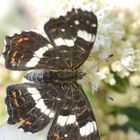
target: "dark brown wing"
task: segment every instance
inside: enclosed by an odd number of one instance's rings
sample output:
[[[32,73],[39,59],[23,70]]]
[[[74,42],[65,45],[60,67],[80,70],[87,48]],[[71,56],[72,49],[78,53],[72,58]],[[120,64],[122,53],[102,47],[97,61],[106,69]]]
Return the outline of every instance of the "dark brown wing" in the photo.
[[[20,34],[15,34],[14,36],[10,37],[6,37],[6,48],[4,53],[3,53],[5,60],[5,66],[9,69],[16,70],[20,70],[39,69],[47,69],[45,68],[52,69],[57,69],[65,66],[65,64],[61,65],[59,61],[61,60],[58,58],[58,54],[56,54],[55,50],[52,44],[46,39],[41,35],[34,32],[23,32]]]
[[[25,132],[30,132],[34,133],[39,131],[41,130],[53,120],[55,116],[61,105],[62,101],[61,101],[64,97],[65,92],[64,91],[59,85],[52,84],[42,85],[31,83],[26,83],[22,84],[12,85],[8,87],[7,88],[7,95],[5,101],[6,103],[9,116],[8,123],[10,124],[21,123],[20,128],[24,129]]]
[[[95,15],[91,12],[84,11],[80,10],[73,10],[70,12],[68,12],[66,16],[62,16],[56,19],[50,19],[45,25],[45,31],[48,36],[50,40],[49,41],[41,35],[37,33],[33,32],[23,32],[20,34],[15,34],[14,36],[10,37],[6,37],[6,49],[4,53],[5,60],[5,64],[8,69],[17,70],[41,69],[52,69],[56,70],[65,69],[75,69],[77,68],[85,61],[89,54],[92,48],[95,38],[97,30],[97,19]]]
[[[39,131],[46,127],[53,119],[53,123],[49,132],[48,136],[48,140],[99,140],[99,136],[96,121],[88,100],[84,94],[84,93],[80,86],[76,83],[71,84],[67,83],[63,84],[55,84],[50,83],[46,85],[41,84],[29,83],[23,83],[25,84],[20,84],[9,86],[7,89],[7,95],[6,99],[5,99],[9,116],[8,123],[11,124],[20,123],[19,129],[20,127],[26,132],[30,132],[34,133]]]
[[[55,118],[51,127],[50,131],[49,131],[47,140],[98,140],[100,139],[99,136],[96,121],[90,105],[88,100],[84,94],[84,93],[80,86],[76,83],[69,85],[71,90],[67,93],[65,100],[62,105],[60,110],[58,114]]]
[[[46,23],[44,28],[46,33],[54,46],[56,46],[56,50],[60,55],[60,56],[63,61],[63,63],[66,63],[69,68],[75,69],[79,67],[87,58],[93,46],[95,39],[97,31],[97,19],[93,12],[83,11],[80,9],[72,9],[72,11],[67,13],[66,16],[60,16],[59,18],[55,19],[50,19],[50,21]]]

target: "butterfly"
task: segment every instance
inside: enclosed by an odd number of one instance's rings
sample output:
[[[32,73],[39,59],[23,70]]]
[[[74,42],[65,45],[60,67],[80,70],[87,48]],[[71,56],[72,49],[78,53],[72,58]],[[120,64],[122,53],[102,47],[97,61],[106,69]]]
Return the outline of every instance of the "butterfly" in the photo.
[[[81,72],[79,68],[85,61],[89,55],[95,41],[98,23],[96,15],[92,12],[79,9],[73,9],[64,16],[61,16],[57,18],[52,18],[43,26],[47,37],[43,37],[41,34],[31,31],[24,31],[19,34],[14,34],[12,37],[6,36],[6,46],[3,55],[5,59],[5,67],[11,70],[26,71],[30,70],[25,77],[25,78],[31,82],[17,84],[8,86],[6,91],[7,95],[5,99],[9,116],[8,121],[9,124],[13,124],[20,123],[19,129],[20,127],[26,132],[30,132],[35,133],[45,128],[48,124],[52,123],[47,136],[47,140],[98,140],[100,139],[94,114],[87,98],[82,88],[77,82],[77,80],[82,78],[85,74]]]

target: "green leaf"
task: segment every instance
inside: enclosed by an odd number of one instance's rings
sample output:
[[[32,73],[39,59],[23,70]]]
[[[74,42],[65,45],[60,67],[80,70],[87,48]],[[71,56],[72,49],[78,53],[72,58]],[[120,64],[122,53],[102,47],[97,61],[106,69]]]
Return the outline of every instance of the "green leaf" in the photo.
[[[128,108],[123,108],[121,109],[121,113],[126,114],[131,120],[131,118],[137,120],[139,120],[140,123],[140,109],[138,109],[135,107],[126,107]],[[139,125],[139,127],[140,127],[140,126]]]
[[[125,93],[129,84],[128,81],[128,79],[126,78],[121,78],[115,73],[114,72],[114,77],[116,81],[116,84],[114,86],[108,85],[108,87],[115,91],[117,91],[119,93]]]
[[[129,107],[125,108],[122,108],[113,110],[112,113],[116,115],[117,115],[117,112],[123,114],[125,114],[129,119],[129,121],[123,125],[120,125],[116,124],[111,126],[110,129],[112,130],[116,130],[120,129],[124,131],[128,131],[131,127],[132,128],[136,131],[140,133],[140,109],[139,109],[135,107]]]
[[[122,126],[117,124],[110,126],[110,129],[114,131],[120,129],[126,132],[130,129],[132,129],[132,128],[136,131],[140,133],[140,121],[136,120],[138,121],[134,120],[130,120],[130,121],[123,125]]]

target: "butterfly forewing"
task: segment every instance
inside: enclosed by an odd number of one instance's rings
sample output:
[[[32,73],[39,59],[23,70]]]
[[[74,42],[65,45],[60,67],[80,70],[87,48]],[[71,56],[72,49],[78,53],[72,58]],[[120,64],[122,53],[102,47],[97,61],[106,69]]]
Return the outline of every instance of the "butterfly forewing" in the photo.
[[[50,42],[40,34],[33,32],[23,32],[20,34],[15,34],[14,36],[10,37],[6,37],[6,50],[4,53],[4,55],[6,62],[5,64],[8,69],[17,70],[41,69],[52,69],[56,70],[63,69],[71,69],[69,68],[75,69],[78,67],[85,61],[89,54],[93,46],[94,41],[97,30],[97,20],[95,15],[91,12],[84,11],[80,10],[73,10],[70,12],[68,12],[66,16],[62,16],[56,19],[50,19],[46,24],[44,28],[46,33],[48,36],[50,40]]]
[[[57,52],[61,58],[62,63],[66,64],[68,68],[72,68],[73,69],[78,67],[85,61],[89,54],[93,46],[93,42],[94,43],[97,30],[97,19],[95,15],[91,12],[83,11],[79,9],[77,10],[73,9],[70,13],[69,11],[66,16],[62,16],[57,19],[50,19],[50,21],[46,23],[46,24],[44,28],[46,33],[53,44],[54,45]]]
[[[20,34],[16,34],[12,37],[6,37],[6,49],[4,53],[3,52],[6,61],[5,64],[5,66],[9,69],[16,70],[20,70],[39,69],[45,69],[47,68],[52,69],[56,69],[61,68],[59,61],[54,48],[52,44],[46,39],[41,35],[31,31],[29,32],[23,32]]]

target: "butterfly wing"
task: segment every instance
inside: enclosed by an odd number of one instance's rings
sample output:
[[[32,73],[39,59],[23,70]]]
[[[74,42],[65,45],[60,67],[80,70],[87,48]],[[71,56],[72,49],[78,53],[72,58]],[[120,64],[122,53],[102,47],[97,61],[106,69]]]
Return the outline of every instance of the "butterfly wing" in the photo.
[[[22,84],[12,85],[8,87],[7,88],[7,95],[5,101],[6,103],[9,116],[8,123],[10,124],[14,124],[19,122],[21,124],[19,128],[25,129],[23,130],[26,132],[30,132],[34,133],[39,131],[40,130],[41,130],[53,120],[58,110],[62,103],[61,101],[64,97],[64,91],[59,85],[51,84],[52,83],[45,85],[40,84],[40,85],[33,83],[24,83]]]
[[[84,94],[83,90],[81,88],[77,83],[72,83],[74,84],[68,86],[72,86],[71,87],[63,104],[58,114],[55,118],[51,127],[50,131],[49,131],[47,140],[98,140],[100,139],[99,136],[96,121],[90,105],[88,101],[88,100]]]
[[[70,69],[70,68],[74,69],[78,67],[85,61],[89,54],[94,42],[97,30],[97,19],[95,15],[91,12],[84,11],[80,10],[73,10],[70,12],[68,12],[66,16],[62,16],[58,18],[54,19],[50,19],[45,25],[44,29],[49,38],[49,41],[41,35],[37,33],[33,32],[23,32],[20,34],[15,34],[14,36],[10,37],[6,37],[6,49],[4,53],[3,52],[5,59],[5,64],[8,69],[17,70],[41,69],[52,69],[56,70],[65,69]]]
[[[14,36],[10,37],[6,37],[6,48],[4,53],[3,53],[5,60],[5,66],[9,69],[16,70],[20,70],[39,69],[46,69],[44,68],[54,69],[61,68],[61,66],[57,55],[53,46],[50,42],[41,35],[31,31],[29,32],[23,32],[20,34],[15,34]]]
[[[95,119],[88,101],[81,88],[77,83],[69,84],[55,84],[50,83],[46,85],[41,84],[29,83],[24,83],[22,84],[12,85],[7,88],[7,95],[5,99],[9,116],[8,123],[11,124],[20,123],[19,129],[20,127],[26,132],[30,132],[34,133],[39,131],[46,127],[53,119],[53,123],[49,132],[48,136],[48,140],[88,140],[92,139],[95,140],[99,140],[99,136]]]
[[[63,59],[63,63],[67,64],[68,68],[76,69],[77,68],[86,60],[93,46],[95,39],[97,31],[97,19],[93,12],[83,11],[80,9],[72,9],[72,11],[67,13],[66,16],[60,16],[59,18],[55,19],[50,19],[49,22],[46,23],[44,27],[45,31],[53,45],[56,46],[56,50],[60,55],[62,61]]]

